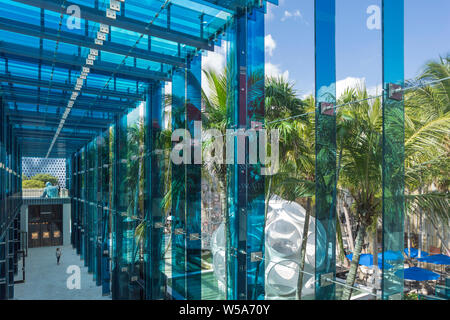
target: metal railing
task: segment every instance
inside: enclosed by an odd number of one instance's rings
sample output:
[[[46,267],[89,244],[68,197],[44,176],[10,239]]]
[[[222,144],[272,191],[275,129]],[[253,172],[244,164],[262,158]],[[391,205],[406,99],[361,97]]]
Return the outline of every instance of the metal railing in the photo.
[[[44,189],[23,189],[22,192],[22,198],[41,198],[44,192]],[[69,198],[69,191],[66,189],[65,188],[61,188],[58,195],[58,198]]]

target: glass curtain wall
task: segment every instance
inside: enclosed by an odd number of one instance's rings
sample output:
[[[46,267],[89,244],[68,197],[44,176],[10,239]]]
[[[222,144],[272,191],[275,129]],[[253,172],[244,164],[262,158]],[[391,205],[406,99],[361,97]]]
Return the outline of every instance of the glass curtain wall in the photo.
[[[349,198],[341,194],[342,180],[351,175],[341,164],[352,156],[344,144],[359,142],[357,134],[346,142],[341,140],[338,131],[352,115],[346,108],[338,108],[336,81],[336,0],[315,0],[315,94],[309,98],[284,100],[275,94],[276,82],[265,77],[264,62],[264,8],[239,10],[226,26],[226,36],[217,38],[217,46],[226,43],[226,74],[214,79],[220,94],[210,100],[202,87],[202,79],[213,77],[202,71],[202,54],[187,57],[187,67],[176,68],[172,75],[171,90],[167,90],[164,82],[146,84],[146,98],[126,115],[116,118],[112,127],[77,153],[72,160],[74,193],[74,230],[73,243],[105,294],[111,290],[113,299],[274,299],[333,300],[362,293],[353,283],[337,281],[337,254],[345,253],[341,246],[342,228],[336,208],[338,198],[345,202]],[[398,25],[403,13],[400,0],[384,6],[383,29],[384,80],[385,88],[383,119],[383,189],[383,299],[398,299],[404,280],[398,276],[403,264],[402,260],[392,261],[390,253],[403,249],[403,192],[402,123],[403,102],[395,97],[395,85],[403,86],[403,72],[389,65],[403,64],[402,49],[394,40],[404,32]],[[348,208],[358,202],[353,200],[346,202]],[[363,243],[364,233],[354,243]],[[359,268],[350,269],[354,276]],[[381,131],[373,136],[381,138]],[[355,256],[355,267],[360,257]]]
[[[19,233],[20,209],[22,202],[22,187],[21,156],[18,144],[12,127],[9,123],[6,113],[6,109],[0,97],[0,300],[5,299],[12,299],[14,296],[14,276],[17,272],[18,253]]]

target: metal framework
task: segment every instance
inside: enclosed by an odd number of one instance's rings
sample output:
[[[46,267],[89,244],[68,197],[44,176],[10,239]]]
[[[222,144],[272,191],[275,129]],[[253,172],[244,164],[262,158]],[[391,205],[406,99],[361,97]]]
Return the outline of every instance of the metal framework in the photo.
[[[200,163],[188,163],[186,153],[194,154],[199,145],[195,141],[182,151],[185,161],[180,165],[169,162],[167,150],[174,145],[164,139],[166,126],[166,94],[171,96],[171,130],[186,129],[195,133],[195,122],[202,119],[201,90],[201,56],[223,40],[227,41],[227,129],[254,130],[258,138],[265,121],[264,18],[266,1],[250,0],[111,1],[85,0],[68,1],[64,0],[0,0],[0,65],[1,123],[0,186],[1,205],[0,236],[0,298],[12,298],[18,226],[17,213],[21,203],[21,156],[68,158],[68,183],[72,198],[72,244],[105,295],[112,294],[113,299],[201,299],[206,298],[265,299],[265,260],[266,178],[260,173],[261,163],[249,163],[249,145],[245,150],[245,164],[240,163],[240,152],[233,153],[234,164],[226,164],[226,197],[221,201],[227,212],[225,224],[229,229],[223,255],[212,259],[224,259],[224,288],[207,280],[202,263],[202,172]],[[335,0],[315,0],[316,69],[316,162],[315,299],[335,299],[336,255],[336,113]],[[388,95],[384,98],[383,187],[384,250],[403,251],[403,226],[398,223],[403,218],[403,143],[395,125],[403,114],[403,101]],[[383,35],[384,81],[387,90],[403,84],[403,49],[402,34],[403,0],[384,0]],[[391,273],[403,269],[403,260],[394,261],[383,259],[383,299],[399,299],[403,284]],[[75,16],[71,9],[78,8],[81,16]],[[167,82],[171,82],[171,93],[165,90]]]

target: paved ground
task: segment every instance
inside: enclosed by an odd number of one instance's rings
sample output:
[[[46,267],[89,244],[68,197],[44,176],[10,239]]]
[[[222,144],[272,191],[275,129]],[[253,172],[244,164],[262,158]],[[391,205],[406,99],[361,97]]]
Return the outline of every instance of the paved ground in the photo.
[[[101,287],[96,287],[92,274],[88,274],[87,267],[84,267],[82,262],[70,245],[62,248],[62,254],[60,266],[56,264],[56,259],[55,255],[56,247],[31,248],[28,252],[28,256],[26,259],[26,282],[23,284],[15,284],[15,299],[20,300],[110,300],[110,296],[102,297]],[[75,289],[71,290],[67,288],[67,279],[72,275],[67,273],[67,268],[72,265],[80,266],[81,272],[81,289]],[[21,279],[21,265],[20,263],[19,272],[17,279]]]

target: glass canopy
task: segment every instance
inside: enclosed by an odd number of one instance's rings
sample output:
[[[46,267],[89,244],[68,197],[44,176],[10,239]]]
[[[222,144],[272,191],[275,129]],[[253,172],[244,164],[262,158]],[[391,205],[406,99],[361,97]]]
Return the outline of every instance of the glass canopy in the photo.
[[[0,4],[0,79],[2,95],[9,108],[8,112],[22,148],[23,156],[52,157],[67,157],[108,127],[117,115],[122,114],[142,101],[148,84],[163,81],[171,82],[174,68],[189,66],[197,51],[214,51],[214,43],[219,41],[226,25],[237,11],[247,7],[265,5],[265,1],[230,1],[180,0],[164,1],[160,0],[142,1],[137,0],[115,1],[116,8],[105,0],[20,0],[16,1],[2,0]],[[69,104],[74,92],[79,92],[73,104]],[[76,89],[81,75],[83,81],[82,88]],[[63,117],[67,106],[71,106],[69,114]],[[83,74],[83,67],[91,70]],[[89,58],[95,62],[90,66]]]

